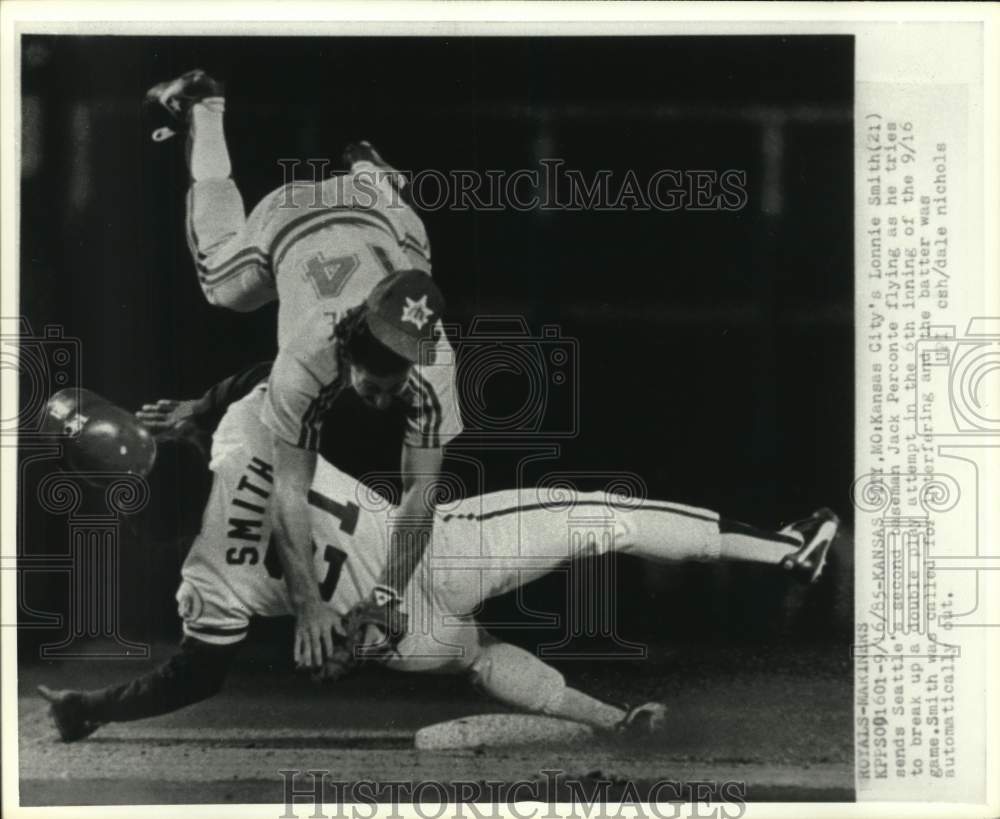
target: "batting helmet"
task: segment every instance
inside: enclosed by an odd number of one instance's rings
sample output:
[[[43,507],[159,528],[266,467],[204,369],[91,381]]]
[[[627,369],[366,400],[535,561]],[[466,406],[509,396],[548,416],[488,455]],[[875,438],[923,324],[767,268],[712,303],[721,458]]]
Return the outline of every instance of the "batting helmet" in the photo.
[[[45,431],[66,436],[65,459],[69,469],[80,472],[128,473],[146,477],[152,468],[156,458],[156,444],[149,432],[139,424],[133,415],[92,391],[80,388],[70,388],[55,393],[47,402],[43,426]]]

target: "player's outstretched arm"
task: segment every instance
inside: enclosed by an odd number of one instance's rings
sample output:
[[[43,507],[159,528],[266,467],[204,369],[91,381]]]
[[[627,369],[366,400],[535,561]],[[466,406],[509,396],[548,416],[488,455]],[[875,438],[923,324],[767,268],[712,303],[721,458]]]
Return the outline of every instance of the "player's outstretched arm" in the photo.
[[[263,361],[249,366],[222,380],[208,389],[200,398],[191,400],[160,399],[153,403],[144,404],[135,414],[136,419],[159,440],[185,440],[196,446],[208,460],[210,438],[229,405],[243,398],[259,383],[268,376],[273,362]]]
[[[196,402],[194,417],[197,423],[208,432],[213,432],[230,405],[244,398],[252,389],[269,376],[273,363],[272,359],[252,364],[223,379],[208,389]]]
[[[215,695],[221,688],[236,650],[236,645],[215,645],[185,636],[180,651],[156,669],[126,683],[91,691],[71,690],[54,690],[44,686],[38,686],[39,694],[51,704],[50,713],[63,741],[71,742],[83,739],[108,722],[129,721],[151,717],[177,710]]]
[[[313,561],[310,518],[307,498],[316,468],[316,454],[308,450],[297,448],[274,436],[275,495],[274,520],[274,535],[296,618],[294,660],[299,667],[319,668],[325,659],[334,655],[333,630],[337,616],[321,599]]]
[[[137,420],[152,434],[159,440],[175,437],[183,437],[183,431],[184,425],[190,422],[194,414],[195,400],[184,401],[175,399],[159,399],[152,403],[143,404],[135,414]]]

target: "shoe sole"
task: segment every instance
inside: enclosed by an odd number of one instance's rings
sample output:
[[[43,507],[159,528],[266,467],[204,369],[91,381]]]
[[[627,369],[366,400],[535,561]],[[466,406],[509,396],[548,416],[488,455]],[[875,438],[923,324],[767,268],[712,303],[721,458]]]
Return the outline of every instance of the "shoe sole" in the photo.
[[[183,115],[182,107],[171,107],[169,100],[180,95],[186,84],[193,79],[186,74],[179,77],[156,84],[146,92],[146,99],[149,103],[159,105],[174,117],[179,118]],[[207,99],[214,94],[206,94],[201,99]],[[192,104],[198,101],[191,97]],[[206,76],[202,71],[202,76]]]
[[[177,78],[173,80],[157,84],[147,91],[146,98],[149,102],[159,105],[172,115],[176,117],[180,115],[180,110],[171,107],[166,100],[172,96],[176,96],[183,86],[183,78]]]
[[[651,736],[661,732],[664,728],[668,712],[667,706],[660,704],[648,704],[637,709],[631,721],[624,728],[625,735],[635,736]]]
[[[840,522],[838,516],[829,509],[822,509],[814,513],[814,517],[825,518],[813,536],[809,545],[796,554],[794,558],[788,559],[783,563],[784,568],[791,569],[797,566],[809,567],[811,558],[818,553],[812,573],[809,579],[810,584],[816,583],[824,570],[827,560],[827,556],[839,529]]]

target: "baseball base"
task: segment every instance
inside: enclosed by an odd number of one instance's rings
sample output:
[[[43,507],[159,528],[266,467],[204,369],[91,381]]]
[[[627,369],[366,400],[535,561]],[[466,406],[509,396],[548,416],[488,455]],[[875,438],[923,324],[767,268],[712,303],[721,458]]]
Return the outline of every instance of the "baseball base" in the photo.
[[[451,720],[427,726],[417,731],[415,738],[415,748],[423,750],[450,750],[484,748],[500,748],[533,745],[561,745],[588,740],[593,736],[593,730],[590,726],[562,719],[526,714],[483,714]]]

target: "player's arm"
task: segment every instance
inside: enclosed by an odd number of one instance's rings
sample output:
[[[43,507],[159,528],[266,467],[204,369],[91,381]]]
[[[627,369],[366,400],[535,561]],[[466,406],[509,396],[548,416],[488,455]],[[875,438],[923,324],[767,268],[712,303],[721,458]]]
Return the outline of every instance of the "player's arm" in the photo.
[[[208,458],[208,438],[214,431],[229,405],[243,398],[259,383],[268,376],[272,365],[272,361],[262,361],[249,366],[226,378],[209,388],[200,398],[191,400],[160,399],[154,403],[144,405],[135,413],[136,417],[158,440],[171,439],[181,439],[191,441]]]
[[[317,456],[315,452],[293,446],[275,435],[274,440],[275,494],[274,535],[296,618],[294,660],[299,666],[317,667],[322,665],[325,656],[332,656],[334,649],[332,634],[336,615],[321,599],[313,560],[310,518],[307,497],[315,472]]]
[[[62,738],[67,742],[82,739],[105,723],[136,720],[164,714],[211,697],[221,689],[238,644],[216,645],[186,636],[181,643],[180,651],[157,668],[126,683],[89,691],[67,690],[56,691],[39,685],[39,693],[52,704],[52,714]]]
[[[230,405],[244,398],[255,386],[268,377],[274,361],[268,360],[255,363],[237,372],[214,385],[195,401],[192,414],[192,420],[207,431],[213,431]]]
[[[376,639],[372,628],[365,628],[363,642],[371,646],[362,653],[377,657],[392,649],[402,636],[403,623],[396,603],[404,592],[429,542],[433,524],[434,483],[439,479],[445,446],[462,431],[461,415],[458,406],[454,363],[455,355],[439,322],[436,365],[417,367],[410,376],[411,402],[401,461],[401,468],[404,493],[390,540],[386,564],[373,600],[364,605],[365,610],[358,612],[358,620],[382,632],[381,639]]]
[[[404,442],[401,463],[403,494],[400,505],[390,520],[389,542],[385,566],[370,597],[356,605],[345,618],[344,627],[348,635],[349,651],[354,658],[378,659],[391,655],[407,631],[408,616],[399,603],[429,543],[434,521],[433,514],[434,485],[438,480],[443,460],[443,450],[439,447],[417,447]]]
[[[456,389],[455,354],[440,322],[436,327],[438,340],[433,364],[417,366],[410,376],[410,404],[401,460],[403,490],[398,519],[408,530],[406,537],[395,537],[390,540],[389,554],[381,584],[402,595],[429,541],[433,523],[434,497],[433,485],[439,480],[445,445],[462,432],[462,424]]]
[[[273,532],[296,620],[294,659],[298,665],[316,668],[333,652],[333,627],[337,615],[321,601],[313,559],[309,508],[307,498],[315,473],[322,418],[327,403],[341,388],[336,356],[330,347],[327,327],[313,317],[303,319],[300,333],[282,347],[271,370],[265,403],[261,411],[261,422],[272,432],[275,488],[273,514]]]
[[[439,477],[443,459],[443,449],[414,447],[404,441],[401,459],[402,496],[398,512],[398,525],[391,532],[387,562],[379,584],[402,596],[429,542],[433,524],[433,487]]]

